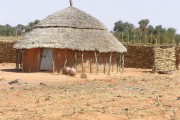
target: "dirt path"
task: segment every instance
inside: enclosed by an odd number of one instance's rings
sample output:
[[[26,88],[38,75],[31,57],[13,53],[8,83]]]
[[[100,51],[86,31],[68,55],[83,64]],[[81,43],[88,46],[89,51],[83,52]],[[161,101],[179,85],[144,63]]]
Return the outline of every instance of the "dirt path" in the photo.
[[[0,64],[0,120],[71,120],[156,120],[169,120],[173,119],[180,120],[180,71],[176,71],[171,75],[159,75],[150,73],[149,70],[137,69],[125,69],[125,73],[108,75],[100,74],[98,76],[94,74],[88,74],[88,79],[81,79],[79,74],[75,77],[71,77],[63,75],[59,75],[47,73],[23,73],[17,72],[12,69],[16,65],[12,64],[4,64]],[[10,81],[18,79],[18,84],[8,84]]]

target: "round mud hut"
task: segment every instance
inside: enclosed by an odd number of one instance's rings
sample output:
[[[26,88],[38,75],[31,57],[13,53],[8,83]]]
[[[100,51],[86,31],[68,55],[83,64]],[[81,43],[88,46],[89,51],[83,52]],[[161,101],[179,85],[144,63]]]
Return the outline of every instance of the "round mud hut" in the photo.
[[[31,32],[25,34],[20,41],[17,42],[14,46],[17,51],[17,68],[22,69],[23,72],[29,72],[50,71],[60,73],[62,73],[65,67],[71,67],[76,68],[77,72],[88,73],[101,73],[110,74],[110,72],[119,72],[123,69],[124,63],[124,54],[127,50],[126,47],[115,38],[100,21],[88,14],[72,6],[57,12],[49,16],[40,22]]]

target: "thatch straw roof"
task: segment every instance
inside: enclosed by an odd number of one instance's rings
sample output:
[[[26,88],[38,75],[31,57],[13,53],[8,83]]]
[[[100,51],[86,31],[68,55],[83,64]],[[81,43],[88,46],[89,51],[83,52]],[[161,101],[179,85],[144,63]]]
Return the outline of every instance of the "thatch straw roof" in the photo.
[[[102,23],[95,18],[78,9],[74,7],[69,7],[65,9],[55,13],[49,16],[40,22],[41,23],[37,25],[38,29],[40,27],[66,27],[75,28],[90,29],[94,29],[105,30],[106,28]]]
[[[89,51],[110,52],[126,52],[127,50],[107,29],[102,23],[95,18],[84,12],[74,7],[69,7],[61,11],[55,13],[49,16],[40,22],[32,31],[28,33],[23,37],[21,41],[17,42],[18,43],[14,45],[14,48],[21,49],[42,48],[65,48],[74,50],[85,51]]]

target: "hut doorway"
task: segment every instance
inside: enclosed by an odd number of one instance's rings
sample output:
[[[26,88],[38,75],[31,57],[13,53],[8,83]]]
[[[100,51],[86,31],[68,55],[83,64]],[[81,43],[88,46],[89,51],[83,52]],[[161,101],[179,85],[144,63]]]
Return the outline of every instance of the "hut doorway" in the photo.
[[[53,59],[52,61],[53,57],[53,49],[48,48],[44,48],[42,51],[41,59],[40,68],[41,71],[52,71],[53,67]]]

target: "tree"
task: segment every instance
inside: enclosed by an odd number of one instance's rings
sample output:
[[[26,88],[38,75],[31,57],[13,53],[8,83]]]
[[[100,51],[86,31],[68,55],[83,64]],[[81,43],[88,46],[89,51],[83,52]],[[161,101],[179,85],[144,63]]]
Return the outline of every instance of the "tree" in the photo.
[[[39,22],[40,24],[40,20],[35,20],[34,23],[36,26]]]
[[[34,27],[41,21],[37,20],[33,21],[35,22],[30,22],[25,28],[25,32],[28,32],[34,29]]]
[[[22,34],[25,30],[25,26],[21,24],[18,24],[16,27],[16,35],[21,36],[19,35],[23,35]]]
[[[142,19],[144,20],[140,20],[138,24],[139,24],[139,28],[141,29],[143,34],[142,37],[146,44],[146,39],[147,35],[146,37],[147,29],[147,27],[149,23],[149,20],[147,19]]]
[[[143,32],[147,30],[146,29],[149,23],[149,20],[147,19],[142,19],[144,20],[140,20],[138,24],[139,24],[139,28],[142,29]]]
[[[173,28],[168,28],[167,31],[168,42],[170,43],[174,43],[175,41],[175,35],[176,37],[175,33],[176,35],[176,30]]]
[[[180,34],[176,34],[175,39],[176,45],[179,45],[180,43]]]
[[[113,30],[116,32],[123,32],[124,28],[124,23],[120,20],[116,22],[115,22]]]
[[[135,29],[134,25],[128,22],[124,22],[120,20],[116,22],[115,22],[113,30],[114,30],[115,34],[114,35],[120,40],[124,42],[130,42],[128,41],[132,40],[133,36],[134,29]]]
[[[149,34],[153,33],[154,29],[155,28],[151,25],[150,24],[147,28],[147,30],[148,34]]]

